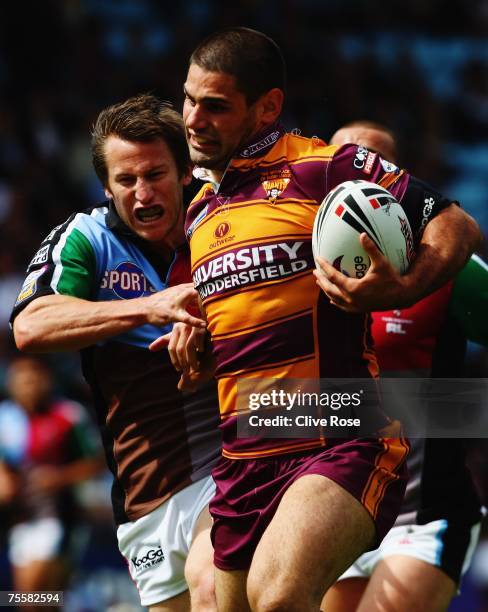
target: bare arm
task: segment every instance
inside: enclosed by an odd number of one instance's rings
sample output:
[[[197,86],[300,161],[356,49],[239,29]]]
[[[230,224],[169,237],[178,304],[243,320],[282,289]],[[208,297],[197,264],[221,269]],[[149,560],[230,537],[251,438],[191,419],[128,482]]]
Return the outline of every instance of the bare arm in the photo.
[[[98,342],[148,323],[162,327],[173,321],[179,321],[198,327],[205,327],[204,321],[190,315],[185,309],[187,304],[196,299],[197,294],[192,285],[188,283],[166,289],[150,296],[126,300],[95,302],[64,295],[53,295],[41,297],[28,304],[16,317],[13,326],[15,341],[20,350],[35,352],[39,351],[74,350],[86,347]]]
[[[453,204],[441,212],[426,225],[419,247],[417,255],[408,272],[403,278],[407,283],[405,300],[409,306],[443,285],[457,274],[465,265],[472,253],[481,247],[483,237],[479,227],[473,218],[457,206]]]
[[[405,275],[398,274],[365,234],[360,236],[361,243],[370,256],[371,264],[367,274],[360,280],[346,277],[322,259],[320,262],[321,272],[315,271],[317,282],[334,304],[348,312],[365,312],[408,307],[441,286],[456,274],[465,264],[470,255],[481,245],[482,235],[476,222],[453,203],[427,224],[419,246],[416,258]]]

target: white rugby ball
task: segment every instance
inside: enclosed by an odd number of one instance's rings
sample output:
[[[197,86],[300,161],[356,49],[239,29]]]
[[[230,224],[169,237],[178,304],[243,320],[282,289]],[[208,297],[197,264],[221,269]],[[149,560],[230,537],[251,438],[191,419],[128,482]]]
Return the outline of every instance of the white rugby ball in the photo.
[[[341,183],[326,196],[319,208],[314,223],[312,237],[312,246],[315,259],[320,255],[345,275],[355,278],[363,278],[370,265],[370,260],[359,241],[359,234],[366,232],[395,269],[402,274],[406,272],[414,256],[414,245],[412,232],[406,215],[402,207],[388,190],[372,182],[361,180],[352,180]]]

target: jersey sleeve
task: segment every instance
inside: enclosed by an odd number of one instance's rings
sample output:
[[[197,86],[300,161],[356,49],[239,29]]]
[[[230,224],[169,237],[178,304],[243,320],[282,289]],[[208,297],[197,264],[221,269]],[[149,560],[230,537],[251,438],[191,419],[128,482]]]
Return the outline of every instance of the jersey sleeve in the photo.
[[[488,264],[477,255],[473,255],[464,268],[460,271],[455,280],[450,301],[450,311],[461,325],[468,340],[488,346],[488,325],[486,317],[488,310]]]
[[[90,299],[92,292],[92,285],[96,267],[96,259],[94,250],[90,241],[77,226],[77,221],[82,213],[78,213],[69,218],[65,223],[55,228],[50,233],[43,241],[40,247],[27,267],[27,274],[13,308],[10,320],[11,324],[18,313],[30,302],[42,296],[56,294],[68,295],[85,299]]]
[[[406,214],[416,241],[418,242],[427,223],[432,219],[442,210],[448,207],[453,202],[426,183],[409,174],[406,170],[400,168],[393,163],[382,158],[378,153],[371,151],[360,145],[347,144],[337,148],[327,169],[326,186],[327,192],[343,182],[350,180],[364,180],[373,182],[389,190],[402,206]]]
[[[451,205],[453,201],[443,195],[427,183],[408,174],[408,183],[404,195],[399,201],[408,217],[412,230],[416,239],[419,240],[428,222],[431,220],[440,212]]]

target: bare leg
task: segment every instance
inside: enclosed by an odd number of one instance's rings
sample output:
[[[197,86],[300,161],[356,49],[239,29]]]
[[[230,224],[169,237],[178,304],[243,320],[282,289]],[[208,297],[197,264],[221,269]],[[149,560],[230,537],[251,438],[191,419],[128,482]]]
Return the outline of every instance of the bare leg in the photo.
[[[250,608],[247,599],[246,589],[247,571],[223,571],[215,568],[215,582],[218,612],[250,612]]]
[[[196,524],[193,540],[185,567],[185,577],[189,586],[191,598],[191,610],[195,612],[216,612],[217,608],[215,596],[214,566],[213,563],[213,549],[210,537],[210,532],[212,521],[207,507],[205,508],[200,515]]]
[[[429,612],[444,612],[448,607],[450,602],[456,591],[456,586],[453,580],[438,568],[418,559],[404,555],[395,555],[382,560],[375,569],[358,608],[358,612],[410,612],[414,610],[429,610]]]
[[[286,492],[273,519],[266,530],[258,545],[250,568],[248,580],[248,595],[251,609],[256,611],[317,612],[325,592],[345,570],[373,541],[375,534],[374,524],[368,512],[353,496],[333,481],[320,475],[306,475],[294,482]]]
[[[149,612],[190,612],[190,598],[188,590],[180,594],[165,601],[149,606]]]
[[[361,599],[368,585],[368,579],[358,577],[345,579],[335,583],[327,592],[321,604],[321,609],[325,612],[354,612],[358,607]]]

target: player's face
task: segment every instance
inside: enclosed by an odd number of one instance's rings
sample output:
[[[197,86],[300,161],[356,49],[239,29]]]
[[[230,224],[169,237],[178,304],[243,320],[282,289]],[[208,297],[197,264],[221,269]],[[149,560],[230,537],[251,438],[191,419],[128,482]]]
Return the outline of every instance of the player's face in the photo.
[[[49,372],[37,364],[26,359],[21,359],[11,365],[7,375],[7,386],[12,399],[22,406],[27,412],[32,413],[42,406],[43,403],[51,393],[52,385],[52,381]]]
[[[184,87],[185,95],[183,114],[191,157],[193,162],[199,166],[212,170],[223,171],[234,152],[242,146],[260,127],[257,118],[255,105],[248,106],[245,95],[237,90],[234,76],[223,73],[206,71],[195,64],[191,64]]]
[[[172,153],[164,140],[160,139],[150,142],[141,142],[127,141],[113,135],[108,137],[105,143],[105,158],[108,174],[107,186],[105,190],[107,196],[113,199],[117,212],[126,225],[140,237],[150,242],[155,246],[174,248],[183,242],[183,185],[189,184],[191,177],[190,171],[181,178],[178,174],[178,170]]]

